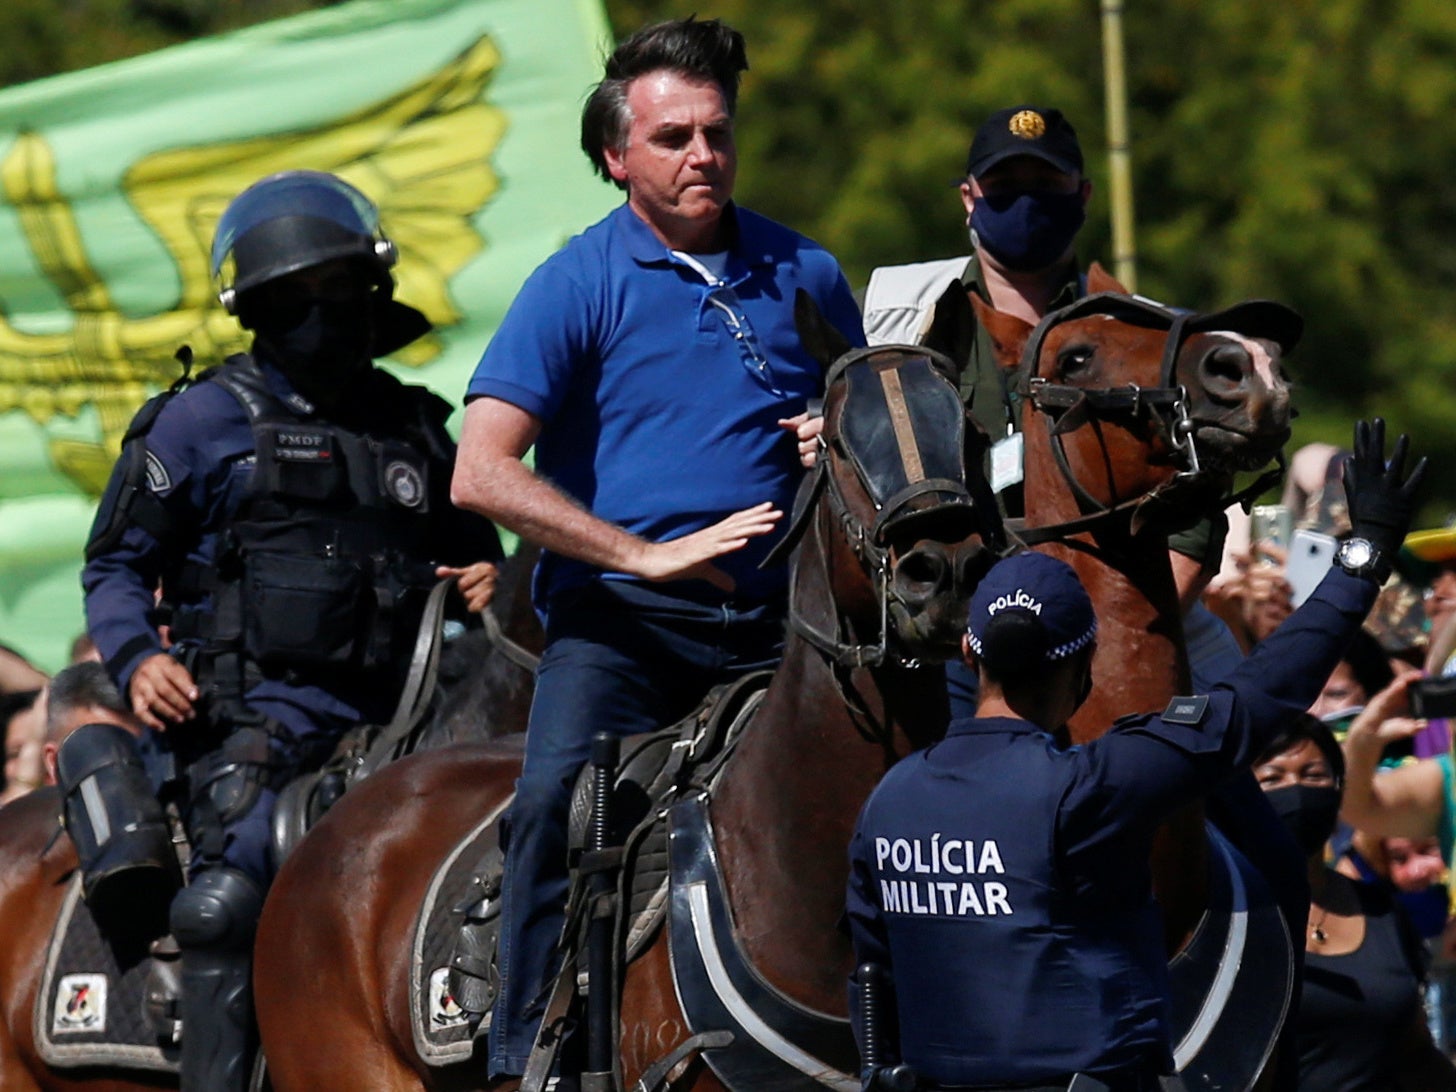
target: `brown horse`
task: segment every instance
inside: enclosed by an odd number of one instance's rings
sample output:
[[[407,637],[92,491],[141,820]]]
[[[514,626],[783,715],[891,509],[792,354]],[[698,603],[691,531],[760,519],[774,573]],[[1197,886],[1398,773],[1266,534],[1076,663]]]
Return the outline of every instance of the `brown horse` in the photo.
[[[943,670],[933,663],[956,655],[970,591],[993,560],[978,522],[995,509],[978,475],[984,442],[963,440],[965,417],[951,383],[931,370],[927,350],[886,347],[850,354],[833,367],[827,385],[825,447],[790,534],[797,537],[791,596],[792,619],[783,661],[712,793],[709,846],[726,880],[733,934],[747,963],[784,1003],[833,1026],[848,1044],[845,987],[852,955],[838,927],[848,866],[845,850],[858,808],[889,764],[944,731],[947,715]],[[426,1066],[413,1044],[409,996],[410,933],[434,868],[483,815],[498,813],[508,799],[521,754],[498,744],[441,750],[407,759],[359,787],[310,834],[278,877],[259,931],[255,969],[258,1017],[272,1080],[278,1092],[326,1088],[449,1089],[481,1087],[481,1073]],[[676,997],[668,946],[673,924],[625,972],[621,998],[620,1075],[630,1084],[694,1032]],[[673,1088],[744,1087],[719,1077],[712,1053],[688,1053]],[[806,343],[820,360],[835,360],[847,348],[824,324],[807,317]],[[777,1041],[771,1064],[808,1085],[804,1067],[833,1068]],[[832,1080],[857,1087],[852,1046]],[[891,409],[869,421],[855,407],[863,399]]]
[[[0,1092],[114,1092],[177,1087],[176,1078],[167,1074],[96,1067],[52,1068],[43,1061],[35,1043],[35,1011],[48,944],[78,864],[72,842],[59,833],[60,799],[55,789],[47,786],[0,808],[0,962]],[[446,657],[425,740],[518,732],[523,728],[531,690],[531,675],[500,652],[485,635],[475,631],[458,638]],[[528,587],[535,551],[528,547],[506,562],[494,608],[501,619],[500,631],[534,651],[540,648],[539,624],[530,609]],[[450,671],[451,659],[461,657],[468,646],[472,655],[472,672]]]
[[[1094,296],[1050,316],[1037,328],[974,301],[977,320],[990,332],[1001,365],[1022,397],[1026,511],[1024,538],[1073,565],[1096,604],[1100,626],[1092,695],[1070,724],[1073,740],[1081,743],[1102,733],[1122,714],[1161,710],[1175,694],[1190,692],[1179,599],[1168,554],[1167,534],[1226,507],[1236,472],[1258,468],[1274,457],[1289,436],[1290,402],[1279,356],[1299,335],[1298,317],[1274,303],[1253,302],[1216,315],[1183,317],[1138,303],[1094,265],[1090,281]],[[1170,954],[1183,949],[1203,921],[1209,895],[1209,848],[1201,807],[1192,806],[1169,821],[1156,843],[1152,868]],[[1196,1067],[1231,1065],[1242,1081],[1256,1075],[1279,1027],[1248,1027],[1242,1064],[1199,1056],[1197,1036],[1184,1035],[1178,1061]]]

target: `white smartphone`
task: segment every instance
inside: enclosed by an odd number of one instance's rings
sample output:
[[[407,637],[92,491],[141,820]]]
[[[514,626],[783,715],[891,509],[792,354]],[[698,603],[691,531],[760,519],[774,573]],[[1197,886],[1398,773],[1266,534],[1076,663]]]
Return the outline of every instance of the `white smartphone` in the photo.
[[[1293,531],[1290,541],[1286,566],[1286,578],[1293,590],[1292,602],[1296,606],[1302,604],[1314,590],[1332,564],[1339,543],[1332,536],[1305,529]]]

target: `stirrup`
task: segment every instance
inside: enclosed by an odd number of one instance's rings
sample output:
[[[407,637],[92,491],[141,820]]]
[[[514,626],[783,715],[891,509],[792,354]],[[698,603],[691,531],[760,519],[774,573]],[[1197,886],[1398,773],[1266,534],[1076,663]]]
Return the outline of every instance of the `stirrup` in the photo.
[[[485,876],[478,875],[472,879],[473,889],[467,899],[453,910],[462,915],[448,963],[448,987],[451,997],[464,1013],[478,1037],[489,1025],[490,1013],[499,995],[501,983],[496,961],[500,922],[502,877],[497,871]]]

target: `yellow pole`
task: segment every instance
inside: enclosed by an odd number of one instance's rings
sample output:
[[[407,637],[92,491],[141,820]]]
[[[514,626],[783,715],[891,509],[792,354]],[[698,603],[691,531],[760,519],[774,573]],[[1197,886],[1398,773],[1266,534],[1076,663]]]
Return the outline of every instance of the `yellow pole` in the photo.
[[[1109,179],[1114,272],[1119,281],[1131,291],[1136,291],[1136,255],[1133,196],[1122,18],[1123,0],[1101,0],[1103,58],[1109,164]]]

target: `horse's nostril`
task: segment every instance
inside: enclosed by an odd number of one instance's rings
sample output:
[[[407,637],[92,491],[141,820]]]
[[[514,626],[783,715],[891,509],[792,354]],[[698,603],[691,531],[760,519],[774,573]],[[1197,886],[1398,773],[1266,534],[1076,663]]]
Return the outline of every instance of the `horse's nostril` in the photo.
[[[963,593],[968,593],[977,586],[987,573],[993,561],[992,556],[988,550],[979,547],[959,552],[956,568],[956,588]]]
[[[1253,362],[1248,352],[1240,346],[1227,345],[1220,347],[1205,355],[1202,362],[1202,371],[1206,379],[1210,379],[1237,386],[1243,383],[1247,376],[1252,373]]]
[[[928,597],[948,585],[951,573],[949,559],[940,551],[918,546],[900,558],[895,567],[894,577],[896,588],[902,595],[917,598]]]

